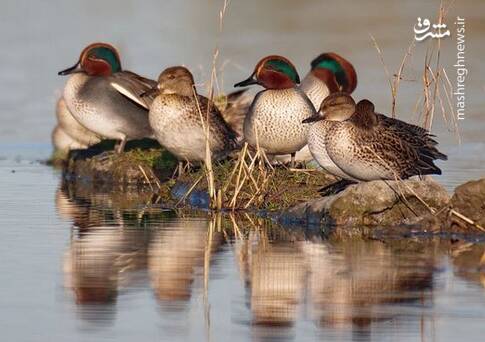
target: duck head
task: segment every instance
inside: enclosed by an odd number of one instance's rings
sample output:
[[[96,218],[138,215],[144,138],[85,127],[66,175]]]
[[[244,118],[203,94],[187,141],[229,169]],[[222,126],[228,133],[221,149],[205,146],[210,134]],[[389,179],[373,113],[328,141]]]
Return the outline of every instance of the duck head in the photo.
[[[356,111],[360,113],[360,112],[365,113],[375,113],[375,107],[373,103],[370,100],[364,99],[360,101],[359,101],[356,106]]]
[[[254,84],[258,84],[267,89],[286,89],[295,87],[300,81],[299,76],[296,69],[290,61],[284,57],[275,55],[264,57],[258,64],[257,64],[254,71],[249,78],[234,85],[236,87],[241,87]]]
[[[194,96],[194,81],[192,73],[186,68],[182,66],[175,66],[167,68],[159,75],[158,80],[158,84],[153,88],[141,95],[144,96],[151,96],[161,94],[176,94],[184,96]]]
[[[325,83],[329,89],[331,93],[336,92],[341,92],[352,93],[357,85],[357,76],[354,68],[351,63],[336,53],[331,52],[329,53],[324,53],[315,58],[311,63],[311,73]]]
[[[331,94],[325,98],[320,107],[319,112],[315,115],[304,120],[303,123],[309,123],[318,121],[322,120],[337,121],[343,121],[347,120],[354,114],[356,110],[356,106],[355,102],[351,96],[344,92],[338,92]]]
[[[91,76],[108,76],[116,72],[121,71],[121,64],[119,55],[116,49],[111,45],[104,43],[94,43],[84,48],[77,63],[73,66],[59,72],[58,75],[66,75],[83,72]]]

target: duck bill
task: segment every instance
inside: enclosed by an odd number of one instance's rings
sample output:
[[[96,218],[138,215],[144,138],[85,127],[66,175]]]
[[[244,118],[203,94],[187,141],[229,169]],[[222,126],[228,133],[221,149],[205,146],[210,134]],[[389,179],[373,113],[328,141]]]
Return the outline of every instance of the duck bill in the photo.
[[[323,120],[324,118],[320,115],[316,114],[318,115],[314,115],[308,118],[303,120],[302,123],[311,123]]]
[[[255,73],[253,73],[249,78],[245,80],[235,84],[234,87],[243,87],[255,84],[258,84],[258,82],[255,76]]]
[[[157,95],[160,91],[157,86],[146,91],[141,94],[140,93],[140,97],[149,97]]]
[[[77,62],[76,64],[71,67],[68,68],[58,72],[58,75],[64,76],[65,75],[73,74],[74,73],[78,73],[83,71],[80,65],[80,62]]]

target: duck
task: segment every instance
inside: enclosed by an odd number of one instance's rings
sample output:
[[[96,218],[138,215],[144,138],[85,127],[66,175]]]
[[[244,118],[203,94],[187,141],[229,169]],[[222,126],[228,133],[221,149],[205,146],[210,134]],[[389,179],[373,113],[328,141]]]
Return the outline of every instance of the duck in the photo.
[[[159,76],[157,84],[149,90],[143,93],[133,93],[115,81],[112,86],[138,104],[145,103],[149,111],[149,122],[159,143],[175,156],[181,162],[201,162],[206,160],[206,123],[209,130],[208,141],[211,154],[211,159],[216,160],[222,159],[238,147],[236,132],[227,124],[217,106],[208,98],[197,93],[192,73],[184,66],[174,66],[165,69]]]
[[[145,78],[134,73],[122,69],[119,53],[112,45],[105,43],[93,43],[83,49],[78,60],[73,66],[59,72],[59,75],[70,75],[63,92],[63,97],[69,110],[77,121],[89,130],[105,138],[119,140],[117,152],[121,153],[124,149],[126,142],[132,139],[138,139],[154,136],[148,120],[148,110],[130,100],[112,88],[111,81],[115,80],[136,91],[145,91],[157,85],[156,81]]]
[[[214,103],[221,114],[224,120],[236,134],[239,142],[242,139],[243,133],[243,123],[253,98],[253,97],[247,94],[247,89],[244,89],[220,95],[214,98]],[[145,96],[141,97],[144,92],[137,92],[121,83],[114,79],[111,84],[116,90],[131,100],[149,110],[152,103],[156,96],[148,96],[145,92]]]
[[[310,100],[298,86],[300,79],[296,69],[292,63],[285,57],[276,55],[270,55],[260,60],[249,78],[234,85],[236,87],[242,87],[256,84],[260,85],[266,89],[257,93],[249,109],[244,121],[244,140],[254,149],[260,148],[269,155],[291,155],[291,165],[294,166],[296,152],[306,145],[309,126],[302,123],[305,118],[313,116],[316,112]]]
[[[312,60],[310,64],[311,68],[300,84],[300,89],[308,96],[317,111],[326,97],[332,93],[339,92],[344,92],[351,94],[355,89],[357,85],[357,74],[352,64],[347,60],[341,56],[333,52],[327,52],[321,54]]]
[[[341,191],[350,184],[364,181],[405,179],[415,176],[421,176],[435,174],[441,174],[441,169],[435,165],[434,160],[447,160],[447,156],[437,150],[437,142],[427,129],[375,112],[374,104],[366,99],[360,101],[356,104],[354,100],[348,93],[338,92],[330,95],[323,101],[317,115],[305,119],[304,123],[312,123],[308,136],[308,145],[311,153],[320,166],[330,173],[344,179],[340,182],[323,189],[324,193]]]
[[[300,83],[299,88],[305,93],[312,103],[315,109],[318,110],[323,100],[332,93],[342,91],[351,94],[355,89],[357,85],[357,74],[352,64],[347,60],[338,54],[333,52],[326,52],[319,55],[312,60],[310,64],[310,70]],[[299,162],[307,162],[314,159],[306,144],[302,149],[296,152],[295,160]],[[281,163],[288,163],[290,159],[286,156],[275,156],[273,161]]]
[[[56,107],[56,115],[58,124],[61,129],[75,141],[80,145],[88,147],[100,142],[100,137],[96,134],[83,126],[74,118],[72,114],[67,107],[66,102],[63,97],[60,97],[57,102]]]
[[[239,141],[243,136],[243,126],[246,115],[253,99],[252,96],[247,94],[247,89],[242,89],[235,91],[231,92],[226,95],[221,95],[215,98],[214,101],[217,107],[220,111],[223,117],[226,122],[237,135]]]
[[[55,151],[57,152],[66,153],[74,149],[86,149],[88,146],[74,139],[68,134],[65,131],[58,123],[54,128],[51,134],[51,141]]]

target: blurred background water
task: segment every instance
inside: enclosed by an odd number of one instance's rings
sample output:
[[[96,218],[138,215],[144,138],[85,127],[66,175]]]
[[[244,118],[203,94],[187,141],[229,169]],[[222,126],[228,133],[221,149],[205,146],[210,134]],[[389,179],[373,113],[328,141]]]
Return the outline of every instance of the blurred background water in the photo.
[[[0,330],[5,341],[74,340],[215,340],[280,339],[307,340],[337,338],[344,340],[457,340],[481,340],[485,315],[480,245],[462,246],[450,258],[449,245],[418,243],[412,252],[378,242],[331,241],[320,233],[306,233],[240,221],[241,236],[226,217],[219,228],[208,217],[182,218],[175,213],[141,211],[142,198],[121,206],[112,194],[85,193],[59,186],[60,174],[39,162],[51,154],[50,133],[55,124],[54,107],[65,81],[56,72],[73,64],[84,46],[95,41],[107,41],[119,47],[124,68],[155,79],[166,66],[184,64],[193,70],[198,84],[207,81],[216,42],[220,48],[219,79],[222,91],[230,91],[234,83],[247,77],[260,57],[278,53],[292,59],[302,76],[308,71],[310,61],[322,51],[335,51],[353,62],[360,80],[354,98],[370,98],[379,112],[390,112],[391,98],[387,78],[369,34],[375,36],[391,73],[397,70],[414,34],[413,29],[417,16],[435,19],[440,1],[377,1],[362,3],[347,1],[235,1],[229,3],[222,34],[218,38],[220,1],[23,1],[3,0],[0,15],[0,83],[0,271]],[[455,1],[445,20],[453,36],[442,40],[442,64],[453,82],[455,78],[456,42],[453,23],[456,15],[466,19],[466,61],[469,72],[466,82],[466,119],[458,123],[462,143],[437,112],[432,128],[449,160],[440,164],[444,174],[436,178],[450,190],[464,181],[484,176],[485,162],[483,107],[485,91],[483,1]],[[428,44],[417,44],[406,68],[397,101],[397,116],[411,122],[420,122],[413,109],[422,89],[420,79]]]

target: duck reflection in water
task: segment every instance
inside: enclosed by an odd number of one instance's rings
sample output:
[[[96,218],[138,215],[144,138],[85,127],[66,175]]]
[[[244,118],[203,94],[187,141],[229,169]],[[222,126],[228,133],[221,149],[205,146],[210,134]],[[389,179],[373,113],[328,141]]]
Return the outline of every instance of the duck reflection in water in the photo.
[[[374,322],[393,319],[393,326],[399,326],[403,306],[395,303],[411,303],[423,306],[430,302],[434,271],[437,258],[431,244],[406,240],[383,243],[333,234],[329,238],[318,231],[284,228],[264,219],[246,221],[240,218],[221,222],[211,215],[201,217],[176,217],[175,213],[161,210],[147,209],[141,204],[147,201],[146,195],[130,195],[129,203],[119,195],[63,186],[55,196],[59,215],[73,221],[72,237],[64,259],[65,282],[79,305],[100,304],[112,308],[119,295],[136,285],[151,287],[164,312],[177,312],[191,303],[194,291],[205,296],[211,291],[210,269],[214,266],[214,254],[221,250],[228,251],[223,245],[232,248],[228,241],[234,241],[233,247],[245,288],[251,324],[258,334],[266,327],[290,327],[305,316],[327,330],[345,331],[349,329],[371,332]]]
[[[144,210],[143,206],[150,198],[141,192],[137,197],[132,193],[125,196],[114,192],[105,192],[93,189],[88,190],[75,184],[62,184],[56,195],[56,201],[59,217],[73,221],[73,232],[70,245],[64,259],[65,285],[74,293],[76,304],[115,303],[120,291],[134,285],[134,281],[142,280],[138,270],[148,271],[150,282],[156,296],[162,303],[187,301],[191,298],[192,284],[203,272],[204,261],[214,253],[223,241],[221,232],[216,231],[216,219],[198,218],[176,218],[172,212],[157,210]],[[150,229],[143,226],[148,222]],[[126,209],[135,207],[139,209]]]
[[[248,239],[239,241],[235,246],[239,261],[239,267],[246,285],[253,324],[257,326],[290,326],[298,320],[300,313],[310,317],[321,326],[331,329],[346,329],[354,327],[360,329],[371,329],[373,322],[388,320],[398,317],[400,313],[396,303],[418,303],[422,305],[430,304],[430,300],[436,261],[433,250],[424,244],[405,242],[404,246],[360,239],[340,238],[331,241],[323,240],[318,236],[309,237],[295,231],[275,228],[270,234],[261,227],[250,232]],[[275,234],[275,229],[290,234]],[[407,248],[415,248],[411,251],[407,252]]]
[[[298,305],[302,300],[305,276],[305,262],[303,253],[294,242],[284,240],[269,242],[266,230],[251,230],[247,240],[240,241],[237,248],[240,268],[246,287],[249,293],[249,303],[252,315],[252,323],[258,325],[269,325],[286,326],[290,325],[296,320]]]
[[[175,219],[161,224],[154,234],[149,246],[148,257],[148,270],[152,286],[158,299],[163,305],[172,302],[186,302],[191,298],[192,284],[197,276],[203,274],[204,261],[222,244],[222,234],[214,231],[214,221],[200,218],[188,219]]]
[[[64,263],[64,271],[66,278],[66,287],[71,288],[75,296],[76,303],[83,304],[111,303],[115,302],[120,288],[126,288],[133,285],[134,277],[133,271],[144,268],[144,241],[143,232],[125,228],[121,226],[100,226],[91,228],[89,232],[78,234],[72,238],[70,247],[65,256]]]
[[[482,243],[475,243],[460,242],[450,245],[451,257],[454,267],[454,271],[456,275],[471,282],[478,284],[484,288],[485,288],[485,245]]]
[[[120,289],[131,287],[137,279],[136,271],[146,268],[146,249],[147,231],[138,228],[139,224],[137,213],[128,212],[123,209],[119,201],[112,195],[102,192],[88,191],[80,185],[63,183],[56,193],[56,204],[58,215],[65,219],[70,219],[73,224],[70,244],[64,256],[63,267],[66,288],[71,289],[77,304],[115,304]]]
[[[433,285],[434,255],[424,247],[419,250],[414,250],[412,255],[405,250],[377,241],[367,241],[360,239],[349,239],[326,244],[305,243],[304,248],[311,272],[308,280],[309,300],[312,304],[310,311],[314,320],[324,327],[339,329],[345,329],[351,326],[361,329],[370,329],[372,322],[392,319],[399,316],[399,309],[391,305],[395,303],[411,303],[430,304],[430,290]],[[413,243],[407,242],[411,247]]]

